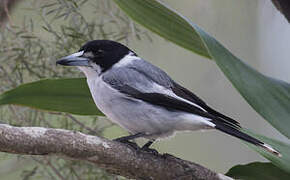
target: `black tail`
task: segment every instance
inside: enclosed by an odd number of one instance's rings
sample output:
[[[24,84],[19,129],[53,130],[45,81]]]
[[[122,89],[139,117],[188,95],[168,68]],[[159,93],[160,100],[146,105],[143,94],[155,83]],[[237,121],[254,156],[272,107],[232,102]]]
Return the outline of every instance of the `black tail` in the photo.
[[[240,127],[236,127],[226,124],[223,123],[219,120],[213,120],[212,122],[216,125],[215,128],[221,131],[238,138],[250,143],[261,147],[267,151],[279,157],[283,156],[280,153],[274,149],[269,145],[262,142],[255,138],[248,135],[244,133],[240,130]]]

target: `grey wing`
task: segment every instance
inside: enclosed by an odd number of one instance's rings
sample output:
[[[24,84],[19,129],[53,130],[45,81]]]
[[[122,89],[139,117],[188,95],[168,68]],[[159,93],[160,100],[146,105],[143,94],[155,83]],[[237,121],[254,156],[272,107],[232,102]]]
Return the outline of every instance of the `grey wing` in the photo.
[[[139,60],[127,65],[122,67],[112,68],[109,73],[105,73],[103,76],[103,80],[115,89],[125,94],[129,97],[133,97],[147,102],[153,104],[169,109],[174,110],[189,112],[197,114],[203,114],[204,117],[209,117],[202,112],[206,112],[203,108],[187,99],[176,94],[173,90],[175,83],[166,73],[157,67],[143,60]],[[211,118],[214,116],[210,116]]]
[[[133,69],[144,76],[156,83],[164,87],[169,88],[173,85],[172,82],[172,80],[164,71],[148,62],[141,59],[140,61],[136,61],[129,65],[128,68]]]
[[[163,71],[157,67],[141,59],[140,60],[134,61],[130,64],[124,67],[112,68],[109,73],[105,73],[103,76],[103,80],[109,84],[116,89],[120,89],[122,86],[127,85],[136,89],[142,92],[151,92],[162,91],[162,88],[169,89],[173,86],[173,82],[169,76]]]
[[[201,108],[192,104],[181,98],[178,98],[171,89],[173,82],[167,74],[158,68],[145,62],[140,64],[140,60],[137,65],[132,64],[128,66],[115,68],[110,70],[110,73],[105,73],[103,76],[103,80],[115,89],[129,97],[145,101],[145,102],[162,107],[171,111],[180,111],[192,113],[197,114],[203,117],[212,118],[215,117],[206,112]]]
[[[201,116],[211,118],[215,118],[223,123],[232,125],[239,126],[239,123],[231,118],[224,115],[218,112],[211,108],[203,101],[197,96],[193,93],[175,82],[163,71],[157,67],[141,59],[130,64],[124,67],[120,67],[115,69],[111,69],[110,73],[103,76],[103,80],[109,84],[116,89],[128,95],[132,95],[128,88],[128,86],[130,90],[139,91],[138,96],[140,100],[142,96],[146,97],[146,101],[157,105],[157,104],[167,108],[171,106],[171,107],[176,109],[201,115]],[[154,102],[149,102],[153,99],[159,99],[160,103]],[[182,106],[184,108],[179,108]]]
[[[103,78],[109,84],[120,92],[130,97],[141,100],[148,103],[168,109],[170,111],[180,111],[190,113],[204,117],[209,119],[214,125],[213,127],[223,132],[264,148],[272,153],[277,154],[275,150],[270,149],[262,142],[242,132],[240,128],[239,123],[232,119],[214,110],[207,106],[204,102],[191,92],[179,85],[173,82],[164,81],[158,81],[157,79],[169,78],[156,72],[150,72],[155,75],[159,77],[153,77],[146,72],[139,71],[135,69],[118,68],[112,71]],[[159,90],[152,84],[156,84],[159,82],[159,87],[163,82],[165,86],[169,84],[170,91],[177,96],[172,96],[166,93],[160,89]],[[199,106],[194,105],[196,101]]]

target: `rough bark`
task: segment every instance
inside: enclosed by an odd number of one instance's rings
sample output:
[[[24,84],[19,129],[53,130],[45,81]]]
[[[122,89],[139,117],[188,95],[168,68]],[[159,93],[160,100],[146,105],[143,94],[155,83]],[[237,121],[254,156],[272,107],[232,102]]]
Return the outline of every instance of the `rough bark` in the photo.
[[[272,1],[275,6],[285,17],[288,21],[290,24],[290,1],[288,0],[272,0]]]
[[[78,132],[59,129],[54,129],[38,127],[16,127],[4,124],[0,124],[0,151],[10,153],[28,155],[40,155],[47,156],[52,155],[76,160],[87,161],[93,163],[97,166],[105,169],[111,173],[121,175],[129,178],[140,179],[153,179],[157,180],[172,179],[180,179],[184,180],[191,179],[209,179],[211,180],[232,179],[221,174],[216,173],[198,164],[180,159],[168,154],[155,154],[142,151],[125,144],[95,136],[88,135]]]

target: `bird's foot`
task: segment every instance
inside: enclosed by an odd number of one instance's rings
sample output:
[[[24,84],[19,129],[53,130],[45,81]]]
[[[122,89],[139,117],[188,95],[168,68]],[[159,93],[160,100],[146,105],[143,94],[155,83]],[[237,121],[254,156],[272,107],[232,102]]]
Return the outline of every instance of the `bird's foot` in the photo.
[[[140,148],[140,150],[145,152],[150,153],[154,155],[159,155],[159,152],[157,150],[147,147],[142,146],[144,147]]]
[[[136,150],[140,150],[141,148],[136,144],[138,143],[132,142],[130,141],[125,139],[119,138],[113,140],[127,145],[131,147]]]
[[[146,134],[142,133],[137,133],[132,135],[121,137],[113,140],[116,141],[117,141],[128,145],[136,150],[140,150],[141,148],[134,142],[129,141],[137,138],[142,137]]]
[[[159,153],[157,150],[149,148],[150,146],[150,144],[151,146],[154,141],[149,141],[144,145],[142,146],[141,150],[155,155],[158,155]]]

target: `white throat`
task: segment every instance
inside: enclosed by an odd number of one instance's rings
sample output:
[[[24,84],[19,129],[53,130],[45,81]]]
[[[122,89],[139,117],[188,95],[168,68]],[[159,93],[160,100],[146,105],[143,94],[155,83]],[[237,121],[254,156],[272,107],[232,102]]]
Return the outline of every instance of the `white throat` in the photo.
[[[100,66],[95,64],[92,64],[91,67],[87,67],[79,66],[78,68],[84,73],[88,80],[89,79],[94,79],[99,77],[102,71]]]

